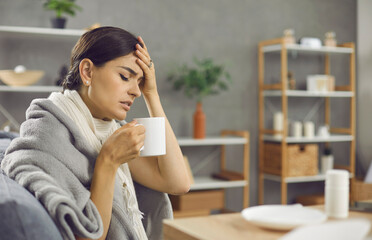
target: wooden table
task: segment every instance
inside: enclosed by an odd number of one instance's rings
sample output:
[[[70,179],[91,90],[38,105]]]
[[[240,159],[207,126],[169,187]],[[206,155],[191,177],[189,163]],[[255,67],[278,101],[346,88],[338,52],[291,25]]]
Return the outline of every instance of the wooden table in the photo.
[[[255,226],[244,220],[240,213],[234,213],[230,214],[222,214],[199,217],[194,217],[171,220],[164,220],[163,225],[163,232],[164,240],[194,240],[198,239],[209,240],[221,240],[232,239],[236,240],[243,239],[245,240],[250,239],[257,239],[261,240],[277,239],[289,232],[287,231],[282,231],[266,230]],[[372,213],[351,211],[349,213],[349,219],[359,217],[367,218],[372,224]],[[324,206],[312,206],[312,207],[320,210],[324,210]],[[330,219],[326,221],[338,221],[335,219]],[[372,231],[371,229],[368,236],[372,236]]]

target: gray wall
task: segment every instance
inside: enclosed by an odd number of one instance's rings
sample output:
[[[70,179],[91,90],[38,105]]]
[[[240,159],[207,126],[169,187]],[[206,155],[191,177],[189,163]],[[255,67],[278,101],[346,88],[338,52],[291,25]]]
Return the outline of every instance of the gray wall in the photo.
[[[370,24],[372,21],[371,11],[372,7],[372,1],[366,0],[358,0],[357,13],[357,28],[358,26],[357,35],[357,61],[358,83],[357,87],[358,95],[358,120],[357,131],[358,135],[357,140],[357,150],[359,162],[360,164],[361,174],[365,174],[365,172],[372,160],[371,140],[372,130],[371,126],[372,118],[372,112],[370,109],[370,105],[372,101],[372,95],[371,97],[372,87],[372,31]]]
[[[159,89],[163,105],[174,130],[178,136],[190,136],[192,128],[192,116],[195,106],[194,101],[187,99],[180,93],[174,92],[166,79],[167,74],[180,64],[192,62],[193,57],[203,58],[211,57],[218,63],[225,64],[233,79],[233,84],[227,92],[207,98],[204,102],[204,109],[207,116],[207,135],[215,135],[225,128],[250,131],[251,135],[250,196],[252,205],[257,204],[257,174],[258,168],[257,131],[258,125],[257,46],[259,41],[280,37],[285,28],[294,28],[296,37],[309,36],[323,38],[325,32],[332,30],[336,32],[338,42],[356,41],[356,2],[352,0],[263,0],[259,1],[253,0],[186,0],[182,1],[168,0],[143,0],[131,1],[109,0],[104,1],[76,0],[85,9],[75,17],[68,20],[67,28],[80,29],[97,22],[102,24],[119,26],[143,37],[146,42],[156,66]],[[61,64],[68,63],[69,50],[74,43],[61,43],[55,44],[45,41],[26,41],[1,42],[0,68],[11,68],[18,64],[23,64],[30,68],[39,68],[46,71],[46,76],[40,83],[53,83]],[[0,25],[50,27],[49,20],[53,13],[42,10],[41,0],[0,0]],[[0,101],[5,104],[21,122],[24,118],[24,112],[31,99],[40,96],[1,93]],[[289,194],[290,201],[300,188],[308,191],[323,188],[318,184],[290,185]],[[266,196],[270,202],[279,202],[279,184],[269,184],[269,190]],[[147,115],[143,101],[139,100],[127,118]],[[296,74],[299,80],[306,75],[306,61],[311,59],[305,59],[300,66],[300,70]],[[229,201],[236,208],[236,201],[233,196]],[[280,74],[277,72],[270,72],[273,78]],[[205,149],[199,155],[203,156]],[[294,58],[293,65],[297,62]]]

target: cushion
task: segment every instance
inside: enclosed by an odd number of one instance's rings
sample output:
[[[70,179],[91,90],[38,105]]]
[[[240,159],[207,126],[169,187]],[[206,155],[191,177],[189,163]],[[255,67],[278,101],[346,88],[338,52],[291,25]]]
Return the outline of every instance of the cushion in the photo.
[[[4,154],[12,139],[13,139],[19,136],[19,134],[17,133],[2,131],[0,131],[0,165],[4,155]]]
[[[3,159],[6,148],[8,147],[11,141],[11,139],[5,138],[4,139],[0,138],[0,165],[2,160]]]
[[[2,131],[1,129],[0,134],[0,138],[6,138],[13,139],[19,136],[19,133],[13,132]]]
[[[6,239],[29,240],[38,239],[63,240],[55,224],[49,215],[37,199],[23,187],[5,175],[0,168],[0,239]],[[9,145],[12,139],[17,136],[1,131],[0,132],[0,164],[6,149]]]
[[[27,240],[38,239],[63,240],[56,226],[51,218],[43,207],[35,197],[20,185],[0,172],[0,233],[1,239],[8,239]]]

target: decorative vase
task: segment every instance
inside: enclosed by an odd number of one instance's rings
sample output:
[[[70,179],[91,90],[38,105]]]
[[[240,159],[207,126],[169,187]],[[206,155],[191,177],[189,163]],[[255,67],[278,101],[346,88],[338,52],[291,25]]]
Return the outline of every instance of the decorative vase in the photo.
[[[66,18],[52,18],[51,20],[53,29],[54,28],[58,28],[62,29],[65,28],[66,20]]]
[[[196,110],[193,116],[194,123],[193,136],[195,138],[200,139],[205,138],[205,123],[206,117],[202,109],[202,103],[200,102],[198,102],[196,106]]]

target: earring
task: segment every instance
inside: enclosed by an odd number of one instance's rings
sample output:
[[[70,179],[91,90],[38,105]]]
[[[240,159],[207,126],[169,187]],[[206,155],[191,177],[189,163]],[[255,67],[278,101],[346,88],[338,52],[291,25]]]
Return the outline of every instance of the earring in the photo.
[[[86,81],[87,86],[89,83],[89,81]]]

